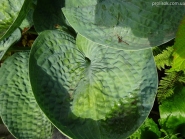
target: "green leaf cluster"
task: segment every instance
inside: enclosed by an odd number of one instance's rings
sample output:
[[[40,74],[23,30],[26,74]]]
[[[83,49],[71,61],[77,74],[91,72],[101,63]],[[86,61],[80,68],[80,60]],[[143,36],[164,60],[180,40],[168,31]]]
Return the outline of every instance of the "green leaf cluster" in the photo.
[[[159,47],[154,47],[153,52],[155,56],[156,67],[158,68],[159,74],[163,74],[163,76],[159,81],[159,85],[157,93],[157,100],[159,103],[159,116],[160,116],[157,121],[155,119],[155,123],[152,119],[147,119],[143,124],[133,135],[128,138],[131,139],[146,139],[150,138],[163,139],[183,139],[185,136],[185,122],[184,111],[185,113],[184,102],[185,88],[184,84],[185,82],[184,67],[183,62],[184,64],[184,49],[185,51],[184,44],[185,46],[184,31],[185,25],[184,23],[185,19],[183,19],[180,24],[175,40],[175,42],[173,46],[168,46],[164,45]]]
[[[185,113],[184,102],[185,89],[184,85],[183,88],[181,85],[181,89],[177,89],[174,91],[175,93],[174,95],[169,97],[162,101],[162,105],[161,103],[159,107],[159,112],[160,118],[159,120],[154,122],[152,119],[147,119],[139,129],[131,136],[127,139],[146,139],[150,138],[155,139],[183,139],[185,136],[185,120],[184,111]]]
[[[158,127],[158,126],[152,119],[148,118],[147,118],[140,128],[132,135],[127,139],[149,139],[147,138],[154,139],[159,139],[161,137],[161,133]]]
[[[172,46],[167,47],[161,51],[159,47],[154,49],[154,53],[159,53],[155,55],[155,62],[160,74],[163,72],[164,73],[163,77],[159,80],[159,85],[157,95],[157,100],[159,103],[159,117],[158,121],[148,123],[147,120],[145,122],[130,138],[136,139],[134,138],[141,139],[149,138],[155,137],[153,138],[170,139],[183,139],[185,136],[185,128],[184,124],[185,122],[184,111],[185,113],[184,102],[185,88],[184,84],[185,82],[185,78],[183,64],[183,58],[180,56],[183,56],[184,48],[183,46],[185,45],[184,40],[182,34],[184,33],[183,29],[185,26],[183,23],[185,19],[184,18],[180,25],[175,40],[175,44]],[[152,129],[154,133],[150,133],[152,132],[148,129]],[[153,129],[153,128],[155,124],[156,125],[154,129]],[[154,136],[150,137],[150,135]],[[147,136],[142,136],[145,135]]]
[[[165,78],[164,76],[160,82],[158,89],[158,95],[157,93],[158,101],[160,102],[174,94],[174,91],[175,89],[180,90],[181,88],[181,84],[182,86],[185,82],[185,76],[183,71],[178,71],[180,72],[175,71],[171,72],[167,71],[165,73]]]
[[[159,85],[157,97],[158,97],[158,101],[161,102],[168,97],[172,96],[174,93],[174,91],[175,89],[180,91],[181,87],[185,82],[185,78],[183,64],[183,58],[181,58],[181,56],[183,57],[183,53],[185,49],[183,46],[185,45],[185,43],[183,35],[185,35],[184,31],[183,30],[185,27],[185,25],[183,24],[185,20],[185,17],[181,22],[176,36],[174,45],[172,46],[167,47],[167,48],[157,55],[155,56],[155,60],[157,68],[160,70],[164,69],[165,75],[160,82]]]
[[[157,68],[160,70],[165,69],[165,66],[169,66],[168,67],[172,65],[173,57],[172,55],[174,50],[173,46],[169,46],[171,47],[167,47],[164,51],[163,49],[162,53],[159,53],[159,54],[155,56],[155,60]]]

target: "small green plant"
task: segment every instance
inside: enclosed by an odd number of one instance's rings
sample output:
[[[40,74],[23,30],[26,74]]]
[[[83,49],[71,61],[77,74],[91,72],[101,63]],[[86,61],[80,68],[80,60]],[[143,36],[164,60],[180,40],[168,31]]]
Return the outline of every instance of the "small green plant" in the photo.
[[[184,39],[181,38],[182,34],[176,36],[176,41],[173,47],[168,47],[154,58],[151,47],[160,45],[174,38],[179,24],[185,14],[185,10],[183,6],[152,6],[152,2],[146,2],[142,0],[125,1],[119,0],[54,0],[39,0],[35,1],[27,0],[1,0],[0,5],[0,57],[2,64],[0,71],[0,115],[4,124],[15,137],[21,139],[42,139],[51,138],[53,130],[52,124],[62,133],[69,138],[78,139],[120,139],[127,138],[134,139],[139,138],[143,139],[152,134],[154,138],[184,137],[184,133],[179,130],[183,128],[184,117],[179,117],[179,113],[182,113],[182,101],[180,97],[184,95],[184,62],[183,51]],[[155,100],[157,89],[158,88],[157,98],[159,102],[160,119],[158,125],[151,119],[147,119]],[[158,87],[158,78],[156,66],[160,70],[165,69],[166,76],[161,80]],[[179,107],[179,112],[173,113],[177,109],[171,104],[175,102]],[[173,120],[179,121],[172,127]],[[183,31],[183,20],[180,27]],[[161,129],[157,128],[160,124]]]

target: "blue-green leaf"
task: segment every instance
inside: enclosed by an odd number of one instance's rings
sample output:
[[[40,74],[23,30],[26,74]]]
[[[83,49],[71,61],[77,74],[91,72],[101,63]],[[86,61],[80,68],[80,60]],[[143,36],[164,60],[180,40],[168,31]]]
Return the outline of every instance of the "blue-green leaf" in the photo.
[[[34,24],[34,26],[37,32],[39,33],[45,30],[50,30],[57,29],[57,26],[63,26],[65,23],[65,19],[63,14],[61,10],[62,6],[63,8],[64,6],[65,1],[63,0],[38,0],[36,8],[34,12],[33,18]]]
[[[19,29],[16,29],[9,37],[1,41],[0,42],[0,61],[1,59],[4,55],[8,48],[16,42],[21,38],[21,33]]]
[[[34,9],[32,8],[30,8],[29,12],[28,12],[26,17],[25,18],[22,22],[20,26],[19,26],[21,29],[23,34],[24,33],[29,29],[30,29],[32,25],[33,27],[33,15]]]
[[[55,31],[45,31],[40,34],[33,45],[30,57],[30,80],[34,94],[39,105],[44,112],[55,126],[65,134],[74,139],[122,139],[127,137],[133,133],[144,121],[148,115],[153,105],[157,87],[157,73],[151,49],[148,49],[140,51],[125,51],[101,46],[79,35],[78,36],[75,45],[75,39],[70,35],[63,32]]]
[[[153,6],[151,5],[158,0],[151,0],[147,1],[143,0],[106,0],[94,0],[90,1],[82,0],[71,0],[66,2],[66,7],[62,9],[69,23],[77,32],[91,40],[100,44],[118,49],[133,50],[143,49],[154,46],[160,45],[174,38],[179,23],[182,18],[185,14],[185,9],[183,5],[174,5],[172,6],[166,5]],[[181,3],[185,0],[179,0]],[[169,3],[172,0],[168,0]]]
[[[10,57],[3,63],[1,68],[0,69],[0,115],[4,123],[12,134],[17,138],[20,139],[49,139],[51,136],[51,124],[43,113],[38,106],[32,92],[28,74],[28,63],[29,53],[27,52],[18,52],[20,53],[16,53]]]

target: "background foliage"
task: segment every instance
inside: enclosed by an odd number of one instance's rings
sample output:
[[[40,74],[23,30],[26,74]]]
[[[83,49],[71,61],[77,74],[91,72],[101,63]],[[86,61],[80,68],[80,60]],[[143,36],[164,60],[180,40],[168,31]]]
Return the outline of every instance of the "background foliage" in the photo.
[[[132,139],[165,138],[185,138],[184,112],[185,110],[183,100],[185,94],[184,83],[185,82],[184,71],[185,19],[181,20],[185,13],[185,9],[181,6],[153,6],[151,9],[151,1],[145,2],[142,0],[129,1],[113,0],[97,1],[73,0],[67,1],[57,0],[53,2],[52,0],[40,0],[36,1],[26,0],[16,1],[10,0],[9,2],[2,0],[0,11],[0,58],[1,62],[0,75],[0,115],[2,119],[0,123],[0,138],[9,138],[8,132],[8,130],[13,134],[10,138],[16,137],[21,139],[28,138],[32,139],[51,138],[66,138],[61,133],[66,136],[78,139],[103,138],[128,138]],[[159,86],[157,91],[157,74],[155,66],[158,68]],[[176,37],[175,42],[164,43]],[[149,47],[153,47],[153,58],[152,54],[152,49]]]

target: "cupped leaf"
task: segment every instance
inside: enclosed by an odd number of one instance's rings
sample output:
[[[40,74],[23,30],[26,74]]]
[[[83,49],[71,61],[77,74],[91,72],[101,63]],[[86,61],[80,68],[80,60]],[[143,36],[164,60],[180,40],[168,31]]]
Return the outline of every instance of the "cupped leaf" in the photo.
[[[3,63],[1,68],[0,69],[0,115],[4,123],[12,134],[17,138],[20,139],[49,139],[51,135],[51,124],[41,110],[37,104],[32,92],[28,74],[28,61],[29,53],[27,52],[19,52],[10,57]]]
[[[31,51],[30,60],[30,80],[34,94],[39,105],[44,112],[56,127],[68,136],[74,139],[113,139],[111,138],[122,139],[127,137],[131,134],[141,125],[148,115],[153,104],[156,93],[157,85],[157,74],[153,57],[150,49],[139,51],[124,51],[101,46],[79,35],[77,38],[76,45],[73,37],[63,32],[55,31],[46,31],[41,33],[34,43]]]
[[[171,70],[176,71],[184,70],[185,72],[185,54],[184,56],[185,52],[185,16],[184,18],[181,22],[179,26],[179,27],[176,37],[174,47],[174,51],[173,55],[174,57],[173,61],[172,68]]]
[[[162,5],[158,6],[154,5],[155,1],[133,0],[132,1],[128,0],[94,0],[91,2],[87,3],[86,0],[72,0],[67,2],[66,1],[66,6],[63,10],[65,16],[70,24],[77,32],[91,40],[98,43],[106,46],[113,47],[118,49],[133,50],[142,49],[150,47],[159,45],[168,41],[175,37],[176,30],[180,21],[185,14],[185,9],[183,5],[175,5],[171,6],[167,5]],[[180,0],[179,3],[183,3],[183,0]]]
[[[26,15],[29,10],[29,8],[32,2],[32,0],[1,0],[0,3],[0,41],[4,39],[10,35],[15,29],[19,27]]]
[[[160,118],[159,122],[162,129],[166,131],[167,136],[169,136],[169,137],[176,134],[184,138],[185,136],[185,110],[184,103],[185,93],[185,89],[184,87],[179,91],[175,91],[174,95],[167,99],[163,101],[159,108],[160,112]]]
[[[1,41],[0,42],[0,60],[1,60],[8,48],[16,42],[21,38],[21,33],[19,29],[16,29],[9,37]]]
[[[33,18],[34,24],[34,26],[37,32],[39,33],[45,30],[50,30],[57,29],[57,26],[63,26],[65,23],[65,19],[63,14],[61,10],[62,7],[64,7],[64,0],[38,0],[36,8],[34,12]]]

